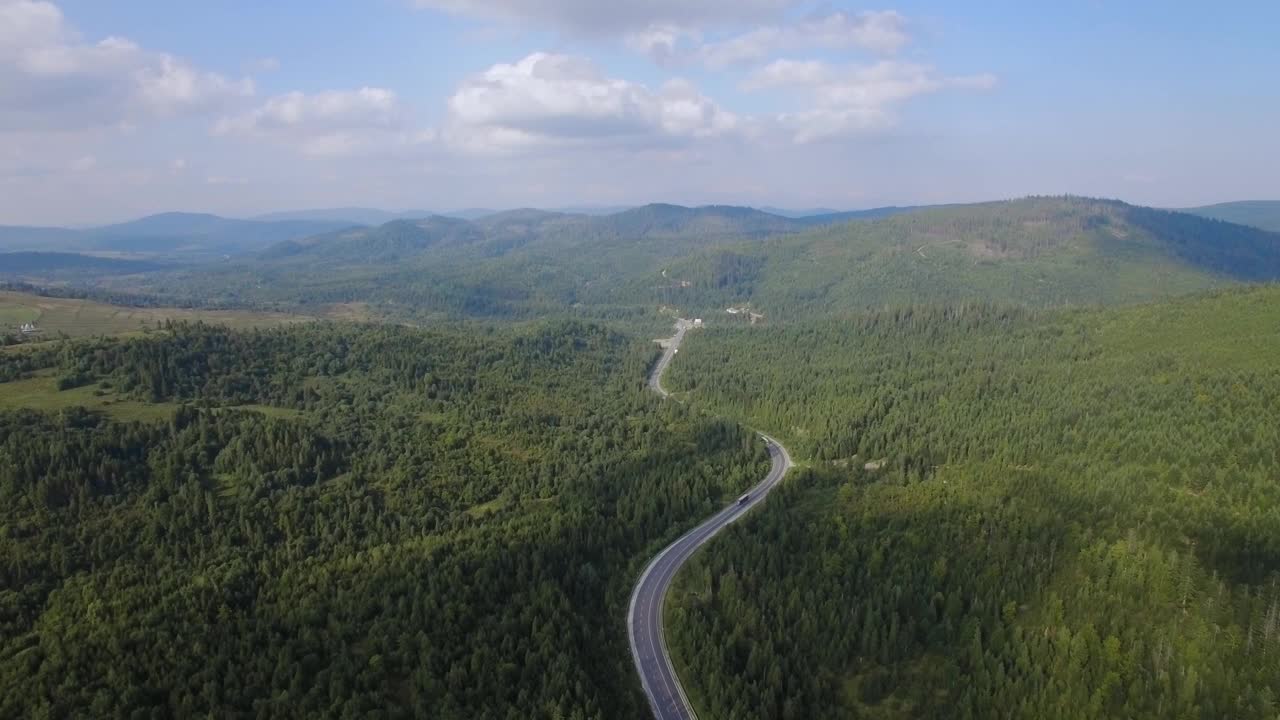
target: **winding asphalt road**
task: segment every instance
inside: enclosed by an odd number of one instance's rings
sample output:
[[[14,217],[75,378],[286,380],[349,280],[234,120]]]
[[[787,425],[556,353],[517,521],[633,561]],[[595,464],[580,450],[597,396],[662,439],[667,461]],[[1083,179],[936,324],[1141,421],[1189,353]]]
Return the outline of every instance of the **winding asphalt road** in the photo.
[[[691,325],[687,320],[680,319],[676,324],[676,334],[669,340],[663,354],[653,369],[648,380],[648,385],[651,390],[666,398],[671,394],[661,386],[661,378],[671,362]]]
[[[676,575],[685,562],[719,532],[765,499],[767,495],[783,478],[793,464],[784,446],[767,436],[761,435],[771,455],[772,465],[766,478],[746,494],[745,498],[725,508],[680,538],[657,555],[646,568],[632,594],[628,613],[628,632],[632,654],[645,691],[657,720],[696,720],[696,716],[677,677],[666,646],[662,622],[665,598]],[[670,396],[661,386],[661,377],[674,357],[690,324],[682,319],[677,325],[677,332],[649,378],[649,387],[664,397]]]

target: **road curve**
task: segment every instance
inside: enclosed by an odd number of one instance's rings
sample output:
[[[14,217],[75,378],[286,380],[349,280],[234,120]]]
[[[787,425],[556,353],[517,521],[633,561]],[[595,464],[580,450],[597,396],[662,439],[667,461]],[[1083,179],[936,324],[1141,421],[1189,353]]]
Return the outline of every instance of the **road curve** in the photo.
[[[670,393],[661,386],[661,378],[671,362],[691,325],[687,320],[679,319],[676,324],[676,334],[668,341],[663,354],[649,376],[648,385],[650,389],[665,398],[669,397]]]
[[[719,532],[765,499],[767,495],[783,478],[793,464],[785,448],[771,437],[761,435],[769,450],[772,466],[766,478],[747,493],[747,499],[728,506],[668,546],[649,563],[632,593],[628,616],[628,633],[632,655],[655,717],[659,720],[696,720],[696,715],[677,677],[666,646],[662,621],[664,602],[676,575],[685,562]],[[689,326],[685,320],[677,323],[677,332],[650,376],[649,387],[664,397],[669,395],[661,386],[661,376],[671,362]]]

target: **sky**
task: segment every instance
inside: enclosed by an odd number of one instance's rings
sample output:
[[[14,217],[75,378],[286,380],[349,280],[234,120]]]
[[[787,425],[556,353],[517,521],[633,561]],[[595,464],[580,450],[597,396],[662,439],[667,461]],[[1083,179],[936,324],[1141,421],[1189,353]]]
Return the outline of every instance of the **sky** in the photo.
[[[354,206],[441,211],[469,208],[608,206],[661,202],[853,209],[1072,193],[1167,207],[1280,197],[1280,3],[1270,0],[1226,2],[1067,0],[1060,2],[906,0],[885,5],[803,0],[399,0],[0,0],[0,224],[82,225],[175,210],[246,216],[280,210]]]

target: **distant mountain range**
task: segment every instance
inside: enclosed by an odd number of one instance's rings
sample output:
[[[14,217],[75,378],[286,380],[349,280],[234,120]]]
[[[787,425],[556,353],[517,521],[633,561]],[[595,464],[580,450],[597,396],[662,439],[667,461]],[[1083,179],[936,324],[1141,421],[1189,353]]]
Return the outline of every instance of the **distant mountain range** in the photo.
[[[397,212],[370,208],[349,207],[345,208],[319,209],[281,212],[275,212],[257,216],[249,219],[260,222],[302,221],[344,223],[348,225],[379,225],[398,220],[427,218],[437,213],[425,210],[409,210]]]
[[[676,205],[654,204],[604,215],[577,214],[530,209],[513,210],[487,215],[473,220],[437,215],[420,219],[398,219],[377,227],[352,228],[307,238],[284,241],[264,251],[259,258],[270,261],[290,259],[312,263],[372,264],[404,260],[441,247],[479,257],[495,257],[523,247],[556,248],[585,244],[610,245],[619,242],[647,242],[650,250],[669,244],[673,250],[686,250],[717,242],[757,239],[800,232],[808,229],[864,217],[881,217],[903,211],[898,209],[789,218],[746,207],[728,206],[685,207]]]
[[[1224,203],[1181,210],[1184,212],[1233,223],[1251,226],[1274,232],[1280,232],[1280,201],[1242,201]]]
[[[297,220],[263,221],[230,219],[208,214],[164,213],[124,223],[84,229],[0,226],[0,251],[106,252],[195,257],[206,255],[232,255],[258,251],[281,241],[335,231],[352,225],[347,221]]]
[[[298,220],[318,220],[335,221],[344,220],[353,225],[379,225],[398,220],[410,220],[439,216],[470,220],[476,220],[510,211],[488,208],[466,208],[443,212],[421,210],[389,211],[371,208],[350,207],[344,208],[276,212],[258,216],[251,219],[263,221]],[[635,206],[572,206],[543,209],[550,213],[599,216],[616,214],[633,208]],[[792,217],[803,216],[765,210],[772,213]]]
[[[434,220],[435,225],[444,227],[439,218],[478,222],[511,231],[513,218],[522,218],[527,226],[533,213],[541,213],[534,224],[549,230],[564,225],[595,226],[605,234],[636,231],[626,229],[633,226],[643,235],[651,232],[732,234],[751,237],[795,231],[817,223],[875,217],[902,212],[904,208],[886,208],[848,213],[785,216],[745,207],[717,206],[690,208],[672,205],[652,205],[639,208],[581,207],[550,211],[513,210],[503,212],[478,208],[438,214],[423,210],[392,212],[368,208],[336,208],[272,213],[249,219],[235,219],[206,214],[173,212],[149,216],[130,222],[87,228],[0,226],[0,251],[116,253],[185,259],[213,256],[255,254],[282,242],[307,240],[304,244],[317,244],[313,238],[359,228],[379,227],[398,222]]]
[[[610,318],[647,317],[656,304],[704,314],[745,303],[773,317],[800,317],[889,306],[967,301],[1049,306],[1143,301],[1246,282],[1280,280],[1280,234],[1192,215],[1088,198],[1042,197],[1014,201],[789,218],[744,207],[649,205],[601,217],[521,209],[470,220],[440,216],[340,230],[276,243],[253,256],[192,271],[154,273],[128,289],[199,301],[280,305],[367,302],[398,316],[534,317],[569,310]]]
[[[491,213],[476,209],[474,219],[431,214],[366,226],[343,219],[228,219],[210,215],[170,214],[94,229],[1,228],[0,251],[14,237],[39,251],[75,251],[168,261],[155,267],[75,260],[61,255],[0,256],[0,262],[24,267],[23,279],[85,280],[129,275],[114,287],[193,302],[292,304],[371,302],[395,312],[477,316],[534,316],[574,307],[612,317],[635,317],[656,303],[707,312],[737,304],[796,315],[959,300],[1041,305],[1142,301],[1241,282],[1280,280],[1280,234],[1194,215],[1088,198],[1054,197],[979,204],[871,210],[790,217],[746,207],[654,204],[601,215],[528,209]],[[1244,203],[1229,208],[1264,224],[1266,204]]]

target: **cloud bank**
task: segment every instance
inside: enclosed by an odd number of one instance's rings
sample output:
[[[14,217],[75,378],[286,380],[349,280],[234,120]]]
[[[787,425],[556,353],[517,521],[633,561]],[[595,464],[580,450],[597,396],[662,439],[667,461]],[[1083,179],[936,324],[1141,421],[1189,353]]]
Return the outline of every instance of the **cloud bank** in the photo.
[[[795,0],[645,0],[641,2],[613,2],[605,0],[413,0],[416,6],[480,19],[531,23],[563,32],[599,35],[622,35],[662,26],[688,28],[718,28],[780,19],[786,10],[800,4]]]
[[[52,3],[33,0],[0,0],[0,130],[16,130],[33,128],[76,130],[211,110],[253,94],[254,86],[250,79],[234,80],[217,73],[199,70],[176,56],[144,49],[126,38],[109,37],[95,43],[84,42],[68,27],[60,9]]]

